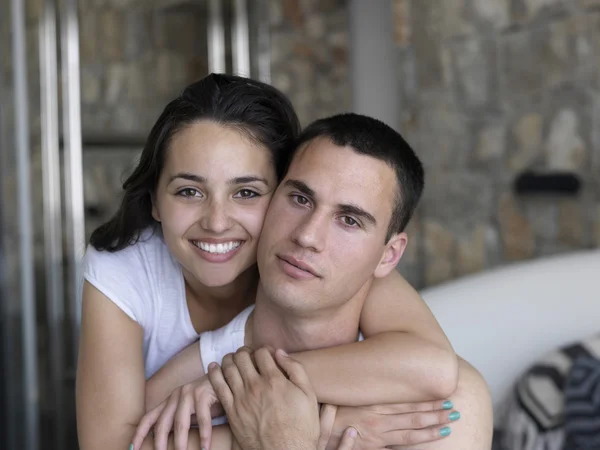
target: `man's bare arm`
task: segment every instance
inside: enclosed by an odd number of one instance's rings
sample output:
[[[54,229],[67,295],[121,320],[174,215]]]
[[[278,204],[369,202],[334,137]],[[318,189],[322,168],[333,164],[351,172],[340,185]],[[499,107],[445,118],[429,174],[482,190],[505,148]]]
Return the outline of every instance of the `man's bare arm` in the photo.
[[[432,313],[416,291],[394,270],[389,276],[374,281],[362,311],[360,327],[366,339],[361,342],[293,354],[294,358],[302,363],[316,392],[320,402],[348,406],[432,401],[447,398],[455,391],[458,380],[458,361],[451,345]]]

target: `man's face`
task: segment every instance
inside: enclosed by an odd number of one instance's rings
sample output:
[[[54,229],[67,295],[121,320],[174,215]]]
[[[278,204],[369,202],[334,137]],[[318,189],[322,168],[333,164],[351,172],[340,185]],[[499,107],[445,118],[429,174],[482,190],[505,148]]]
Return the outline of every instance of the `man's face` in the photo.
[[[385,238],[395,199],[396,179],[393,169],[384,162],[369,156],[359,154],[350,148],[337,146],[325,138],[315,138],[297,152],[286,176],[276,191],[267,214],[258,247],[258,262],[263,288],[272,301],[291,309],[307,312],[339,307],[367,289],[373,276],[385,276],[396,264],[406,244],[405,234],[396,235],[386,245]]]

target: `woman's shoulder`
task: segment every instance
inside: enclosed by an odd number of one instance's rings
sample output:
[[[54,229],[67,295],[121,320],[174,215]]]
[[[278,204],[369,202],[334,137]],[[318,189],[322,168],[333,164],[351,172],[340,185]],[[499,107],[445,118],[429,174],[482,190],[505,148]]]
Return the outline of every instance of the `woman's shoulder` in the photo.
[[[141,233],[137,242],[123,249],[113,252],[98,250],[92,246],[88,246],[82,262],[82,268],[84,276],[88,281],[96,280],[97,281],[119,279],[123,283],[129,281],[137,285],[146,285],[150,282],[155,285],[155,280],[165,276],[176,279],[176,275],[182,270],[170,253],[164,241],[160,232],[146,229]]]
[[[147,309],[161,294],[161,281],[165,276],[167,280],[177,280],[176,272],[182,270],[175,264],[160,233],[149,230],[144,230],[135,243],[123,249],[113,252],[98,250],[90,245],[85,252],[82,266],[83,278],[115,303],[137,322],[142,323],[142,318],[146,316]]]
[[[136,242],[120,250],[112,252],[103,250],[98,250],[90,244],[87,248],[83,259],[84,265],[99,265],[110,264],[125,265],[130,269],[135,268],[136,263],[140,263],[149,258],[156,259],[164,258],[168,254],[168,250],[159,232],[151,229],[145,229],[140,234]]]

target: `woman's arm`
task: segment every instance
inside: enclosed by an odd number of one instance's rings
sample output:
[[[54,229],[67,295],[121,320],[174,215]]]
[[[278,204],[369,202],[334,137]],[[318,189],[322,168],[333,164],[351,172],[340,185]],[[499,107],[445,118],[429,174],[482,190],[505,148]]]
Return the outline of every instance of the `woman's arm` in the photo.
[[[431,312],[419,295],[399,273],[394,270],[387,277],[374,281],[362,310],[360,328],[366,339],[360,342],[323,349],[297,353],[292,356],[302,363],[317,394],[318,402],[349,406],[358,406],[378,404],[423,402],[448,398],[456,389],[458,378],[458,363],[457,358],[447,338]]]
[[[360,328],[366,339],[361,342],[293,354],[305,367],[320,403],[350,406],[361,406],[379,404],[423,402],[443,399],[451,395],[456,388],[458,375],[458,364],[456,356],[448,340],[428,307],[411,285],[394,269],[389,275],[382,279],[375,279],[362,310]],[[147,405],[157,405],[175,388],[204,375],[197,342],[184,350],[170,361],[147,382]]]
[[[170,395],[172,391],[178,387],[203,377],[205,373],[200,353],[198,340],[184,349],[174,356],[153,375],[146,383],[146,411],[150,411],[163,401]]]
[[[79,445],[82,450],[124,449],[128,448],[137,424],[144,413],[144,396],[145,382],[142,350],[143,334],[142,328],[96,288],[86,281],[83,290],[82,319],[76,386],[76,402]]]

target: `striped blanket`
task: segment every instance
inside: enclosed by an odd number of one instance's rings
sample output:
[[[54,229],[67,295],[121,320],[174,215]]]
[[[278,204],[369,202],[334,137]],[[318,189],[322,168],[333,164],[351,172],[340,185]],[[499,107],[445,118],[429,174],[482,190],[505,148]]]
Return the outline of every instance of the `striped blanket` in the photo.
[[[518,381],[513,395],[505,412],[502,440],[503,447],[508,450],[600,450],[600,336],[594,336],[587,339],[559,349],[547,355],[532,366]]]

